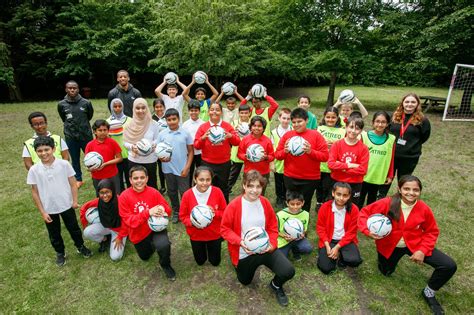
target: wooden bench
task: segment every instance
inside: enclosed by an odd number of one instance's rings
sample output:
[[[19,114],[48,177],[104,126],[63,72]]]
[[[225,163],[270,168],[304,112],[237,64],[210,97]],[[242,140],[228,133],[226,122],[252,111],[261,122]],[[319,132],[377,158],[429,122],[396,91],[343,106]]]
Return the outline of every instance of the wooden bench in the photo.
[[[422,108],[424,108],[424,112],[426,113],[429,109],[434,108],[436,108],[440,106],[444,108],[444,107],[446,103],[446,98],[439,97],[433,96],[420,96],[420,99],[425,101],[422,104]]]

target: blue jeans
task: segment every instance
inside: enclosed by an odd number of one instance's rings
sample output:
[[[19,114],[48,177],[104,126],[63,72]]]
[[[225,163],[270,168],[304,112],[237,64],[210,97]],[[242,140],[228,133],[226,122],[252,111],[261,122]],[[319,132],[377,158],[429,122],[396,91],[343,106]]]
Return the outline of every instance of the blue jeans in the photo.
[[[304,238],[300,240],[296,240],[289,243],[283,247],[279,248],[279,249],[287,258],[289,255],[289,253],[291,249],[293,253],[307,254],[311,253],[313,248],[312,247],[311,243],[309,242],[307,238]]]
[[[81,167],[80,154],[81,148],[84,153],[87,143],[93,139],[87,140],[78,140],[66,139],[66,141],[72,161],[72,166],[75,172],[75,177],[77,181],[82,181],[82,174]]]

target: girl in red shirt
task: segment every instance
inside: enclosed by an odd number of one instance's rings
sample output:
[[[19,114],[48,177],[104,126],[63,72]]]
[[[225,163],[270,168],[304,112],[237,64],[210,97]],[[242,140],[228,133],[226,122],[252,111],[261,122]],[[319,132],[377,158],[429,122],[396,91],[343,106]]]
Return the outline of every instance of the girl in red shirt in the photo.
[[[182,197],[179,215],[180,221],[185,225],[187,234],[189,235],[194,258],[198,265],[203,265],[208,260],[214,266],[219,266],[221,259],[221,247],[222,239],[220,233],[221,218],[224,210],[227,205],[222,191],[218,188],[211,185],[213,174],[212,170],[208,167],[204,166],[199,166],[194,172],[194,176],[195,186],[185,192]],[[190,218],[191,211],[197,205],[208,205],[214,213],[213,219],[210,225],[203,229],[199,229],[192,224]]]
[[[341,267],[348,265],[352,267],[356,267],[362,263],[358,247],[357,230],[357,223],[359,211],[358,207],[351,202],[351,187],[348,183],[336,182],[333,187],[332,192],[333,200],[325,202],[318,211],[318,218],[316,227],[316,231],[319,237],[319,252],[317,266],[323,273],[327,274],[336,269],[336,262]]]
[[[388,276],[394,272],[399,260],[405,255],[409,255],[411,261],[420,265],[426,263],[435,269],[427,285],[422,291],[422,295],[434,314],[445,314],[435,297],[435,291],[439,290],[454,274],[457,268],[456,264],[452,258],[435,248],[439,232],[432,210],[420,198],[422,187],[421,181],[417,177],[410,175],[403,175],[398,182],[398,190],[395,195],[381,199],[367,206],[361,210],[358,224],[360,231],[369,237],[375,239],[378,256],[378,268],[383,275]],[[382,239],[367,229],[367,218],[377,213],[390,217],[392,224],[392,232]]]
[[[260,116],[254,116],[251,120],[249,126],[252,133],[243,138],[240,143],[237,156],[244,162],[244,173],[246,173],[253,169],[257,170],[258,172],[266,178],[268,183],[270,172],[270,164],[274,159],[274,153],[273,146],[271,141],[268,137],[264,135],[264,131],[266,127],[267,123],[265,119]],[[248,147],[253,144],[259,144],[264,148],[265,152],[263,157],[261,161],[257,162],[253,162],[247,159],[246,154]],[[262,192],[263,196],[265,193],[265,187]]]

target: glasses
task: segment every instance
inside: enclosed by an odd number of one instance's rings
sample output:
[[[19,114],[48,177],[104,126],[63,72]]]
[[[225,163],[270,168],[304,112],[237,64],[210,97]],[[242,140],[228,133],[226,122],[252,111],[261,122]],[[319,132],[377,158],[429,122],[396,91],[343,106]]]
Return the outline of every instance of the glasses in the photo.
[[[45,122],[41,122],[39,123],[30,124],[34,127],[39,127],[47,125],[47,123]]]
[[[110,191],[99,191],[99,195],[101,196],[110,195],[113,193]]]

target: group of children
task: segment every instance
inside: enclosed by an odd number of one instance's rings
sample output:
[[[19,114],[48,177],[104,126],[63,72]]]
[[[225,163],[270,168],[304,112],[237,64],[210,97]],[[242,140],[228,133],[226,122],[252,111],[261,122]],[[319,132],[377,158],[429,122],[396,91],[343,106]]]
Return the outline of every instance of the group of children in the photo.
[[[147,223],[150,217],[170,217],[174,223],[182,222],[190,239],[196,264],[201,265],[208,261],[215,266],[220,264],[222,238],[228,242],[228,250],[239,281],[244,284],[250,283],[258,266],[265,265],[276,274],[269,285],[281,305],[289,304],[282,285],[294,276],[295,270],[288,258],[290,251],[296,261],[313,250],[307,236],[312,195],[317,191],[318,215],[316,230],[319,237],[317,266],[325,274],[345,266],[357,267],[362,261],[358,247],[357,230],[376,239],[380,270],[385,275],[391,274],[400,258],[406,253],[417,263],[425,261],[437,269],[422,294],[434,312],[442,310],[433,295],[454,273],[457,267],[452,259],[434,248],[438,232],[431,210],[419,200],[421,182],[413,175],[399,180],[397,195],[380,199],[380,187],[392,181],[395,137],[388,132],[389,116],[385,111],[374,113],[372,130],[363,133],[365,109],[358,100],[361,113],[346,110],[353,105],[347,104],[327,108],[319,125],[314,115],[309,111],[310,97],[299,97],[296,109],[281,108],[278,113],[278,127],[270,128],[272,117],[279,107],[275,100],[265,93],[264,98],[271,106],[262,108],[262,99],[249,94],[245,99],[235,90],[241,106],[236,106],[236,97],[227,98],[225,110],[217,103],[223,96],[205,79],[213,95],[206,99],[206,90],[197,88],[194,100],[188,96],[194,81],[187,87],[178,80],[176,85],[168,85],[166,94],[162,94],[166,81],[157,87],[152,116],[144,99],[136,98],[133,103],[133,117],[124,116],[123,103],[119,98],[111,99],[109,119],[96,121],[93,125],[94,138],[85,145],[85,153],[96,151],[104,157],[104,163],[98,169],[89,169],[98,198],[84,204],[80,210],[85,237],[99,243],[99,252],[105,252],[109,246],[112,260],[122,259],[127,237],[133,243],[140,258],[146,261],[157,250],[160,264],[169,280],[177,277],[170,260],[171,246],[166,229],[160,232],[153,232]],[[57,265],[63,265],[66,261],[63,241],[59,229],[61,216],[79,252],[87,258],[93,254],[85,246],[74,212],[78,206],[75,173],[67,161],[67,147],[61,138],[47,133],[46,118],[42,113],[34,113],[28,118],[36,136],[25,143],[24,156],[25,165],[29,170],[27,183],[32,185],[33,198],[46,223],[52,244],[57,254]],[[243,241],[243,234],[251,227],[262,227],[267,231],[270,245],[262,255],[250,251]],[[374,213],[384,213],[394,221],[392,234],[382,239],[368,232],[366,226],[367,217]],[[171,158],[140,156],[137,144],[143,138],[149,139],[154,147],[165,141],[173,146]],[[192,224],[189,215],[196,205],[208,205],[214,214],[212,223],[202,230]],[[285,233],[284,224],[290,218],[298,218],[304,224],[304,233],[296,240]],[[208,142],[209,129],[219,125],[225,129],[224,145]],[[264,194],[272,171],[274,175],[277,214]],[[289,141],[294,135],[304,138],[303,154],[296,156],[290,152]],[[265,150],[260,161],[248,160],[247,148],[257,143]],[[229,202],[229,193],[236,182],[243,167],[242,194]],[[87,209],[98,207],[100,222],[88,223],[85,218]],[[184,101],[188,101],[189,119],[182,123]],[[162,195],[166,190],[171,202],[171,208]],[[342,107],[347,116],[340,116],[338,107]],[[162,189],[158,190],[157,167]],[[360,211],[367,197],[367,206]],[[183,89],[179,96],[177,85]]]

